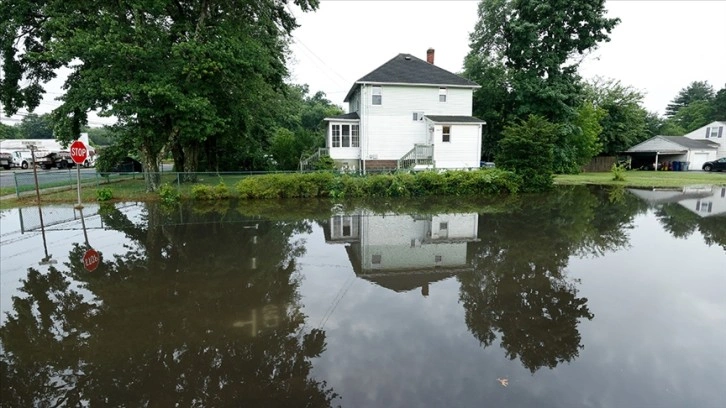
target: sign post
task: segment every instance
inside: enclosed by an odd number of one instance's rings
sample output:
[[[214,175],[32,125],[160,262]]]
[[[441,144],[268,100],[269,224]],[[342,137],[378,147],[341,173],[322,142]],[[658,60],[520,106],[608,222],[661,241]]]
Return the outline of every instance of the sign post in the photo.
[[[71,144],[70,149],[70,154],[73,161],[76,165],[77,171],[77,183],[78,201],[77,208],[82,208],[81,198],[80,175],[80,168],[87,158],[88,154],[88,150],[83,142],[78,139]]]

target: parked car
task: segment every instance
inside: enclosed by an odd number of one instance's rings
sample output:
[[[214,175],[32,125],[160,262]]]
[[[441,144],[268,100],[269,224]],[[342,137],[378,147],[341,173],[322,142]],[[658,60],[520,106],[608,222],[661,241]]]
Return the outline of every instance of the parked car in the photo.
[[[705,162],[701,168],[705,171],[721,171],[726,170],[726,157],[723,157],[716,160]]]
[[[0,166],[5,169],[8,170],[12,167],[13,163],[13,159],[11,154],[6,152],[0,152]]]

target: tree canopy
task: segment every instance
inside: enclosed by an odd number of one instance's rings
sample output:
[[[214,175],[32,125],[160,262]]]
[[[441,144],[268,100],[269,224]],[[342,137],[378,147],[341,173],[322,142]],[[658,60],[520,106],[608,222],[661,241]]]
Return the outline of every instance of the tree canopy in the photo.
[[[166,147],[172,152],[177,170],[196,171],[202,160],[208,168],[219,168],[221,162],[231,159],[243,167],[253,161],[272,133],[275,111],[287,72],[285,61],[290,34],[297,25],[287,3],[293,3],[304,11],[316,10],[319,0],[245,0],[231,3],[217,0],[129,0],[120,2],[61,0],[34,2],[27,0],[6,0],[0,7],[0,49],[6,74],[0,85],[3,106],[11,114],[21,107],[36,108],[43,94],[42,84],[56,75],[54,70],[65,65],[73,70],[64,84],[65,94],[61,97],[62,105],[53,112],[57,137],[64,140],[76,138],[87,121],[87,111],[95,109],[118,120],[114,130],[124,144],[135,146],[147,172],[147,189],[154,190],[159,180],[151,175],[158,170],[160,154]]]
[[[557,171],[564,172],[578,171],[582,161],[598,153],[592,141],[592,128],[585,130],[580,125],[593,123],[580,115],[596,114],[583,108],[582,84],[577,69],[584,56],[601,42],[609,40],[609,35],[620,19],[605,17],[604,0],[544,2],[533,0],[481,0],[478,10],[478,20],[470,39],[470,51],[465,60],[464,75],[483,85],[474,94],[474,113],[487,120],[489,128],[484,136],[483,155],[488,156],[497,155],[503,129],[509,124],[527,119],[530,115],[536,115],[559,126],[559,133],[553,142],[554,155],[557,159]]]

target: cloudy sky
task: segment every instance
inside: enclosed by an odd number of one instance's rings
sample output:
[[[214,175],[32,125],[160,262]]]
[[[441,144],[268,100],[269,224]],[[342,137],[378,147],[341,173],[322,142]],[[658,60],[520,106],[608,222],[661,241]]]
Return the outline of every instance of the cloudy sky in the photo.
[[[408,53],[424,59],[428,48],[435,48],[435,64],[453,72],[460,72],[468,49],[469,35],[476,23],[477,1],[365,1],[323,0],[318,11],[311,13],[296,13],[301,27],[294,32],[293,82],[309,84],[312,91],[323,90],[334,103],[340,104],[353,82],[400,53]],[[609,1],[605,4],[610,15],[622,20],[612,33],[610,42],[603,44],[587,58],[581,67],[581,74],[588,79],[597,76],[616,79],[643,92],[645,109],[663,114],[666,105],[680,90],[694,80],[707,81],[717,90],[726,86],[726,33],[722,22],[726,14],[726,1]]]
[[[312,13],[302,13],[294,7],[300,26],[295,32],[290,68],[293,82],[308,84],[313,92],[321,90],[335,103],[345,107],[343,99],[353,82],[400,53],[409,53],[425,60],[426,48],[435,48],[435,64],[453,72],[460,72],[468,49],[469,35],[476,22],[477,1],[470,0],[394,1],[380,1],[322,0],[319,10]],[[621,1],[609,0],[606,5],[610,16],[622,19],[611,35],[611,41],[600,45],[599,49],[589,55],[581,67],[581,73],[585,78],[600,77],[616,79],[643,92],[645,109],[663,114],[666,105],[680,90],[694,80],[707,81],[717,90],[726,86],[726,32],[723,27],[723,20],[726,15],[726,1]],[[49,112],[59,104],[54,98],[60,95],[62,80],[57,79],[46,86],[49,93],[36,112]],[[109,121],[90,115],[90,126],[98,126]],[[3,117],[5,123],[14,123]]]

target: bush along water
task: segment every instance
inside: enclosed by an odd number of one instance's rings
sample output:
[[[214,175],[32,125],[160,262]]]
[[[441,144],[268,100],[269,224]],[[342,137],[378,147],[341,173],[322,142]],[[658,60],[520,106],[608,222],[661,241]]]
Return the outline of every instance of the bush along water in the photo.
[[[180,194],[178,190],[171,185],[165,182],[159,189],[159,195],[162,203],[166,205],[172,205],[177,203],[180,199]]]
[[[428,171],[413,173],[403,172],[399,173],[362,176],[323,172],[292,174],[275,174],[246,177],[237,183],[236,188],[239,198],[255,199],[321,197],[342,198],[373,197],[407,197],[456,195],[461,196],[482,194],[489,195],[516,193],[520,190],[521,177],[512,172],[499,169],[486,169],[470,171]]]
[[[111,189],[107,187],[103,187],[96,190],[97,201],[107,201],[112,199],[113,197],[113,193]]]
[[[224,182],[220,181],[220,183],[215,186],[208,185],[204,184],[198,184],[193,186],[191,190],[191,195],[193,199],[198,200],[218,200],[227,199],[231,197],[231,193],[229,189]]]

